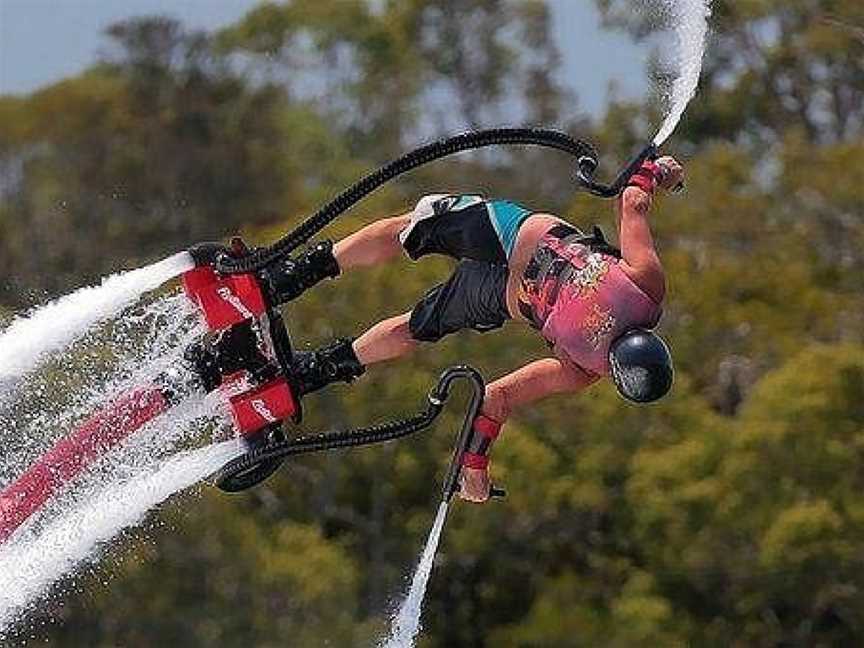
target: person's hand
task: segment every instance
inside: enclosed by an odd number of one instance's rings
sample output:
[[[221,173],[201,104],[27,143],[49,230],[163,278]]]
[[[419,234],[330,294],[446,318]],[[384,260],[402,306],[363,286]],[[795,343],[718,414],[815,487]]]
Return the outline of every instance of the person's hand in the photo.
[[[668,191],[676,190],[683,185],[684,179],[684,170],[680,163],[671,156],[664,156],[657,159],[655,162],[657,169],[655,176],[658,186]]]
[[[489,500],[490,495],[491,483],[488,468],[481,469],[471,468],[467,466],[463,466],[461,470],[459,496],[464,500],[476,503],[483,503]]]

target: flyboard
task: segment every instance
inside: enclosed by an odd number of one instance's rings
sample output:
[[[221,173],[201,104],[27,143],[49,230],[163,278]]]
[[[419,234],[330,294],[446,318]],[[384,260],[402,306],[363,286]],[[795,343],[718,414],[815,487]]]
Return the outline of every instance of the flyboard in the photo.
[[[237,238],[229,246],[213,243],[196,244],[189,251],[196,265],[181,276],[184,291],[206,324],[207,332],[185,350],[183,364],[120,396],[79,425],[0,492],[0,543],[4,542],[55,495],[98,460],[153,419],[192,394],[219,393],[231,411],[234,430],[246,445],[246,452],[223,466],[215,475],[215,484],[225,492],[238,492],[255,486],[273,474],[287,457],[398,440],[429,428],[442,410],[456,381],[470,383],[472,394],[444,482],[443,497],[448,502],[458,490],[462,454],[470,438],[471,423],[482,406],[485,384],[481,374],[469,366],[455,366],[444,371],[429,393],[424,408],[413,416],[349,430],[292,437],[290,428],[302,418],[303,385],[296,379],[296,362],[292,339],[279,308],[290,300],[282,291],[285,261],[291,253],[359,201],[390,180],[417,167],[463,151],[501,145],[548,147],[568,154],[576,159],[575,179],[579,188],[604,198],[617,197],[644,160],[658,157],[657,145],[647,144],[621,171],[610,185],[595,181],[599,157],[591,144],[555,130],[532,128],[503,128],[467,132],[422,146],[377,169],[332,199],[287,235],[267,248],[249,249]]]

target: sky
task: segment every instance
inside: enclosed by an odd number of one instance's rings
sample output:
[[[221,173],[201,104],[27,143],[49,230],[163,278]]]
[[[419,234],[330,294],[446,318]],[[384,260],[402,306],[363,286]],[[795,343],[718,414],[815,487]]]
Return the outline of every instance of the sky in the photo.
[[[0,0],[0,94],[25,94],[65,77],[77,74],[94,62],[107,45],[101,31],[110,23],[134,16],[160,14],[178,18],[189,27],[211,30],[225,26],[239,19],[261,0]],[[564,62],[563,76],[568,85],[577,91],[581,106],[591,113],[601,112],[607,100],[610,83],[614,85],[620,97],[639,97],[647,87],[644,69],[647,47],[635,45],[623,34],[602,31],[593,0],[548,0],[554,12],[554,31]]]

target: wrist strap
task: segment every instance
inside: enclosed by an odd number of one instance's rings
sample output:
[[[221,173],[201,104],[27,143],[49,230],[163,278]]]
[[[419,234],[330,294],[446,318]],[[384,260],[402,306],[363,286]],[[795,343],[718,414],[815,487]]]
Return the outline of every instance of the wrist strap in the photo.
[[[627,186],[634,186],[641,189],[652,196],[658,183],[659,172],[659,168],[657,164],[650,160],[646,160],[642,165],[630,178]]]
[[[469,468],[482,470],[488,468],[489,460],[488,456],[478,454],[471,452],[464,452],[462,459],[462,465]]]
[[[473,430],[477,433],[494,441],[499,435],[502,423],[480,413],[475,419],[473,423]]]
[[[472,435],[467,449],[462,458],[462,465],[472,468],[485,469],[489,464],[488,454],[492,444],[498,437],[502,424],[487,416],[481,414],[476,417],[472,425]]]

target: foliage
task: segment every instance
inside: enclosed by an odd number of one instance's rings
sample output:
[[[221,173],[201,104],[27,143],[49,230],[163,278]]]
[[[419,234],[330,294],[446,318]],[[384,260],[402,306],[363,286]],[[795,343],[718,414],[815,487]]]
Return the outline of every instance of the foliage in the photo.
[[[442,121],[447,126],[464,123],[477,126],[499,118],[505,106],[512,116],[514,103],[532,120],[556,119],[562,92],[551,72],[558,56],[551,41],[549,15],[544,3],[497,0],[466,2],[459,0],[389,0],[378,4],[361,0],[333,3],[300,0],[286,4],[264,3],[219,36],[224,51],[279,61],[269,72],[280,78],[293,94],[304,94],[303,85],[323,85],[330,105],[335,104],[351,141],[364,157],[372,153],[390,157],[398,153],[422,123]]]
[[[555,398],[509,421],[494,457],[494,477],[511,490],[509,500],[484,507],[454,506],[427,600],[423,646],[858,645],[864,640],[862,608],[864,397],[864,168],[862,47],[860,2],[714,2],[716,19],[703,86],[674,141],[687,153],[688,194],[660,201],[653,221],[671,284],[663,330],[674,348],[678,372],[673,396],[653,408],[628,407],[604,384],[577,399]],[[57,291],[114,267],[242,228],[252,241],[270,240],[320,200],[373,165],[432,133],[490,121],[524,95],[507,117],[589,128],[564,108],[568,93],[557,85],[548,9],[542,2],[432,0],[296,2],[264,4],[218,35],[196,34],[162,18],[134,21],[110,29],[116,52],[92,70],[29,96],[0,98],[0,257],[4,276],[16,282],[1,298],[11,308],[27,300],[25,291]],[[455,406],[431,434],[395,445],[297,461],[262,488],[230,499],[207,490],[159,515],[168,525],[146,546],[131,540],[107,588],[94,582],[45,615],[62,621],[40,632],[54,645],[369,645],[377,635],[428,530],[457,415]],[[546,352],[535,335],[514,325],[494,335],[461,334],[419,351],[411,363],[373,371],[355,386],[334,388],[307,399],[307,428],[340,427],[411,412],[443,366],[466,361],[492,377]],[[540,209],[560,210],[577,222],[611,221],[594,200],[572,196],[567,167],[553,155],[519,154],[458,157],[381,191],[328,232],[338,238],[381,214],[397,213],[420,192],[446,187],[514,197]],[[291,307],[288,318],[309,344],[357,332],[387,314],[404,311],[449,268],[441,259],[412,266],[406,260],[324,284]],[[618,160],[651,134],[657,108],[618,103],[590,131],[602,149]],[[631,2],[600,0],[610,24],[656,39],[657,18],[634,19]]]
[[[4,174],[2,224],[2,272],[19,283],[3,293],[4,300],[20,303],[30,291],[62,292],[86,278],[90,280],[115,268],[119,260],[134,264],[194,240],[214,237],[248,223],[263,223],[282,213],[285,204],[302,204],[306,186],[315,186],[322,176],[306,164],[339,149],[329,141],[314,112],[286,103],[277,89],[266,86],[253,88],[210,51],[208,36],[183,31],[177,23],[163,19],[143,19],[113,26],[108,33],[118,47],[112,58],[80,77],[66,80],[26,98],[3,99],[0,150]],[[301,119],[306,129],[292,128]],[[306,159],[300,174],[301,153]]]
[[[700,101],[688,110],[688,125],[678,134],[685,137],[697,132],[700,139],[743,140],[763,147],[777,142],[790,130],[801,129],[810,143],[826,144],[861,136],[864,128],[864,85],[861,62],[864,51],[864,10],[856,0],[817,0],[791,3],[783,0],[717,0],[711,3],[713,32],[700,83],[702,90]],[[639,39],[654,35],[669,24],[669,3],[664,0],[650,0],[636,10],[625,0],[597,0],[609,24],[624,28]],[[667,36],[662,36],[658,47],[665,50]]]

